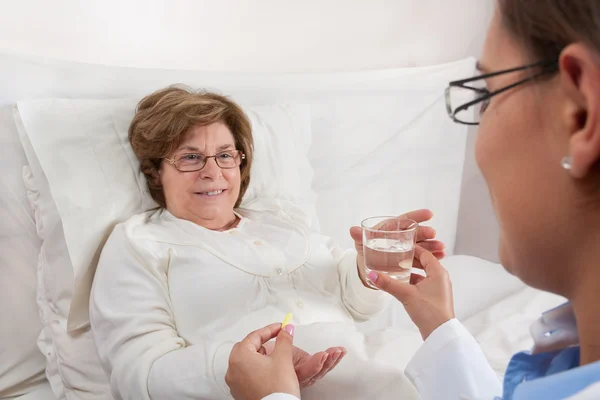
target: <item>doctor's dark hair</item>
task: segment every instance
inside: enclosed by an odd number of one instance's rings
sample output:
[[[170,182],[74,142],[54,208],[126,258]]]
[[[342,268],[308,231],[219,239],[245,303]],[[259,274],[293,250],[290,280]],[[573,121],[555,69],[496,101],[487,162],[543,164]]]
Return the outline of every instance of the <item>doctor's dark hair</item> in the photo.
[[[596,0],[498,0],[499,9],[504,25],[513,36],[530,54],[533,62],[541,60],[557,60],[562,50],[570,44],[577,42],[583,43],[600,55],[600,1]]]
[[[158,90],[144,98],[138,103],[134,117],[129,127],[129,141],[141,165],[141,169],[146,178],[151,197],[162,207],[166,207],[165,195],[160,181],[158,172],[163,159],[169,157],[181,144],[190,128],[196,125],[209,125],[220,121],[228,127],[234,138],[236,149],[242,151],[246,156],[240,165],[241,181],[239,196],[234,207],[238,207],[250,183],[250,171],[253,157],[253,142],[251,124],[247,116],[239,105],[224,96],[205,91],[199,92],[186,87],[177,85]]]
[[[512,36],[524,49],[529,55],[532,62],[558,60],[563,49],[574,43],[581,43],[600,58],[600,0],[498,0],[498,9],[504,26]],[[592,204],[596,206],[600,197],[597,182],[600,175],[600,161],[597,161],[593,169],[596,173],[590,182],[589,189],[592,194]]]

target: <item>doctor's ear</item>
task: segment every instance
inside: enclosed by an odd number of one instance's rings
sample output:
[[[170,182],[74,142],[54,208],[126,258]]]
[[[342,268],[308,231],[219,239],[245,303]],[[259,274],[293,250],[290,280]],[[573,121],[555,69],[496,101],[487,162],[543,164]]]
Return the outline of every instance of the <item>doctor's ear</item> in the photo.
[[[563,166],[570,170],[571,175],[576,178],[585,178],[600,159],[600,56],[582,43],[575,43],[565,48],[562,52],[559,60],[560,68],[560,81],[563,92],[567,97],[565,112],[566,124],[569,130],[569,148]]]

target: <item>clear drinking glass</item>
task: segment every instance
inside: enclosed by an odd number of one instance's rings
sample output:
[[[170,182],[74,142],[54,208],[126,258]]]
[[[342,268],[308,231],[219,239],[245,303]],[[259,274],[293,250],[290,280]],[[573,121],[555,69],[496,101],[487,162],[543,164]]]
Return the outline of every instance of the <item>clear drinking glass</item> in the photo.
[[[410,279],[415,247],[417,230],[419,225],[416,221],[406,218],[385,216],[383,217],[374,217],[366,219],[361,223],[362,229],[364,258],[367,275],[371,270],[386,274],[392,278],[408,284]],[[367,278],[367,282],[372,288],[376,287]]]

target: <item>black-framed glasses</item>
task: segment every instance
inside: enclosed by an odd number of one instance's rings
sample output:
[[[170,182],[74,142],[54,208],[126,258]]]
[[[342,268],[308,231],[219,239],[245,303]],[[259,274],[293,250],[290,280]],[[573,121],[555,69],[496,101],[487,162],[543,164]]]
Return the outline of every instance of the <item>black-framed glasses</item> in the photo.
[[[499,71],[461,80],[454,81],[450,82],[445,92],[446,107],[448,114],[455,122],[468,125],[478,125],[481,117],[488,105],[491,98],[496,95],[506,91],[544,75],[558,71],[558,60],[551,61],[543,61],[519,67]],[[487,91],[484,79],[495,77],[501,75],[529,69],[533,69],[538,71],[531,75],[507,86],[501,88],[492,92]]]
[[[208,156],[198,153],[188,153],[176,156],[173,159],[165,158],[165,161],[174,166],[179,172],[193,172],[203,169],[209,159],[214,158],[217,165],[223,169],[229,169],[238,167],[245,158],[245,154],[239,150],[226,150],[218,153],[212,156]]]

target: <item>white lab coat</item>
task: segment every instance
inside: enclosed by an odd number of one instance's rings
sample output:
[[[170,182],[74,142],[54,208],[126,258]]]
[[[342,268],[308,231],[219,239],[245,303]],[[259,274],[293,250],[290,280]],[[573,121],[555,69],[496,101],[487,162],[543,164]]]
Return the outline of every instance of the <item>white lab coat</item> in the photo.
[[[263,204],[264,212],[238,210],[241,220],[237,228],[223,232],[211,231],[185,220],[178,219],[165,210],[140,214],[117,226],[104,247],[94,280],[90,309],[91,325],[101,361],[109,377],[115,399],[155,400],[173,398],[181,400],[231,398],[224,379],[232,346],[250,332],[271,323],[281,321],[286,313],[293,312],[296,327],[295,345],[312,353],[333,346],[346,346],[349,353],[340,365],[322,381],[302,392],[305,398],[386,399],[384,393],[405,393],[405,399],[419,398],[417,392],[403,375],[403,367],[419,345],[414,333],[393,331],[379,332],[367,338],[356,330],[355,320],[365,320],[382,311],[389,303],[389,295],[364,287],[358,275],[355,251],[343,251],[317,232],[311,230],[309,220],[299,209],[288,203],[273,201]]]

